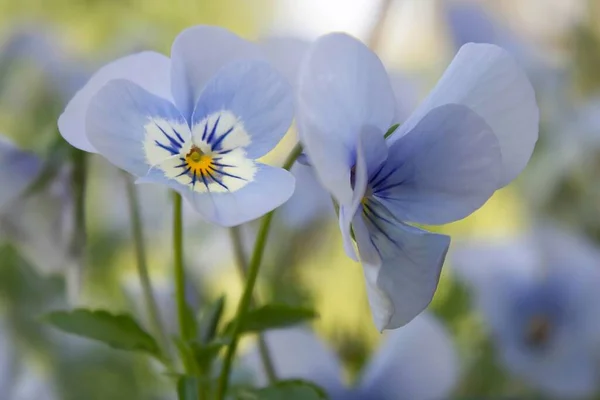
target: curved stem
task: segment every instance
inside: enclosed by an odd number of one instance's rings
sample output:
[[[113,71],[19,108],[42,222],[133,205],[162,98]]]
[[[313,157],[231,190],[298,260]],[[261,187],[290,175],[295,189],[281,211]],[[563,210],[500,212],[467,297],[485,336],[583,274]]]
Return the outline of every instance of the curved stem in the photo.
[[[128,174],[123,173],[126,184],[126,189],[131,225],[131,231],[134,242],[136,257],[137,270],[144,298],[147,313],[154,332],[158,337],[167,366],[170,362],[171,357],[168,337],[164,326],[153,294],[153,290],[147,266],[146,252],[142,221],[140,213],[140,207],[135,186]]]
[[[243,247],[241,236],[240,226],[230,228],[230,235],[232,242],[237,267],[241,278],[245,279],[247,274],[248,268],[246,257]],[[273,362],[271,358],[268,346],[264,337],[261,333],[258,333],[258,345],[259,353],[264,370],[270,383],[277,381],[277,377]],[[259,302],[255,294],[251,299],[250,307],[256,307]]]
[[[82,281],[82,272],[85,262],[85,249],[87,242],[87,236],[85,212],[85,200],[87,169],[87,154],[80,150],[74,149],[72,154],[73,170],[71,178],[72,185],[71,187],[74,206],[73,208],[74,226],[73,235],[71,239],[69,250],[69,256],[76,262],[66,274],[67,297],[70,304],[75,305],[80,293]]]
[[[236,352],[240,334],[241,326],[241,322],[245,316],[250,306],[254,287],[258,276],[267,239],[272,219],[275,211],[273,210],[265,215],[262,220],[258,233],[248,271],[247,279],[242,296],[239,302],[232,331],[231,340],[226,352],[221,373],[219,380],[217,395],[217,400],[224,400],[229,383],[229,375],[233,360]],[[302,146],[297,144],[287,158],[283,166],[284,169],[289,170],[302,152]]]
[[[185,275],[183,261],[183,235],[182,212],[182,199],[179,193],[173,191],[173,241],[175,286],[176,294],[177,312],[181,337],[186,341],[191,339],[190,332],[192,331],[188,325],[188,320],[186,317],[186,311],[187,307],[185,297]]]

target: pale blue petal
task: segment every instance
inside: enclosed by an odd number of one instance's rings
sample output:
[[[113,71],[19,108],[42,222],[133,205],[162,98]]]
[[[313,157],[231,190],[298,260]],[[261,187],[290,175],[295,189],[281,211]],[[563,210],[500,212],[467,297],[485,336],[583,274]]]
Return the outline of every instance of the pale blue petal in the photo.
[[[396,112],[394,120],[394,123],[401,123],[405,121],[415,109],[418,104],[419,95],[418,97],[419,89],[417,83],[412,79],[410,77],[396,71],[390,71],[389,74],[390,80],[396,101]]]
[[[461,48],[434,89],[405,124],[400,127],[392,137],[395,141],[412,130],[433,109],[439,106],[452,103],[467,106],[480,116],[494,132],[500,145],[503,168],[498,187],[502,187],[511,182],[527,165],[538,137],[539,113],[533,89],[526,75],[506,51],[494,45],[469,43]]]
[[[185,30],[176,37],[171,49],[171,86],[175,103],[186,119],[190,118],[199,97],[207,82],[225,65],[235,60],[264,58],[258,46],[239,37],[226,29],[214,26],[195,26]]]
[[[291,87],[284,77],[268,64],[262,61],[237,61],[224,66],[206,85],[200,96],[192,117],[192,125],[196,125],[210,115],[224,110],[232,112],[238,119],[236,124],[243,124],[243,130],[249,135],[249,144],[244,146],[247,156],[252,159],[259,158],[271,150],[284,136],[291,124],[294,115],[293,94]],[[208,143],[212,145],[217,142],[221,143],[224,138],[209,135]]]
[[[145,127],[151,118],[159,118],[182,125],[187,125],[184,119],[171,102],[152,94],[136,84],[126,80],[113,80],[104,86],[92,99],[88,109],[86,121],[86,129],[89,140],[99,153],[116,166],[138,177],[145,176],[151,167],[147,161],[144,149]]]
[[[309,42],[298,38],[288,37],[269,37],[260,41],[259,45],[265,54],[270,63],[283,75],[295,89],[298,85],[298,80],[300,65],[310,46]]]
[[[295,180],[292,174],[283,169],[257,163],[257,170],[253,180],[237,191],[220,193],[199,193],[187,188],[180,191],[201,216],[208,221],[224,227],[236,226],[258,218],[280,206],[288,200],[294,192]]]
[[[290,329],[268,331],[265,335],[266,340],[278,379],[303,379],[315,382],[329,393],[332,397],[343,391],[342,374],[342,366],[336,355],[312,332],[303,328],[288,328]],[[264,386],[268,383],[257,348],[255,347],[246,355],[242,359],[242,364],[255,372],[256,382],[259,386]]]
[[[502,167],[502,160],[497,140],[487,124],[466,106],[448,104],[433,109],[417,124],[413,130],[394,142],[389,151],[390,156],[384,166],[372,180],[373,193],[398,219],[426,224],[443,224],[464,218],[482,206],[496,190]]]
[[[111,80],[120,79],[126,79],[140,86],[150,93],[168,100],[172,99],[169,80],[170,68],[170,60],[164,55],[153,52],[143,52],[124,57],[108,64],[97,71],[89,80],[83,88],[79,90],[67,105],[64,111],[59,118],[58,125],[61,135],[73,146],[88,152],[97,152],[86,136],[86,115],[91,100],[101,88]]]
[[[449,236],[430,233],[397,221],[379,204],[371,200],[364,205],[364,213],[357,215],[352,223],[367,284],[367,292],[375,324],[379,330],[398,328],[408,323],[428,306],[436,290],[441,270],[450,242]]]
[[[395,102],[389,79],[384,67],[376,55],[359,41],[345,34],[331,34],[320,37],[311,47],[301,67],[296,120],[306,151],[322,182],[340,204],[350,204],[352,197],[352,190],[350,180],[350,170],[354,165],[356,148],[359,135],[365,129],[378,130],[382,136],[393,123],[395,111]]]
[[[459,358],[451,336],[439,320],[432,315],[425,312],[403,327],[388,333],[371,361],[367,366],[360,383],[359,390],[363,394],[362,398],[371,399],[379,398],[386,399],[437,400],[450,398],[453,390],[458,382],[460,373]]]
[[[19,197],[35,180],[41,171],[42,165],[42,161],[35,154],[24,151],[18,148],[6,138],[0,137],[0,188],[0,211],[4,211],[3,208]]]
[[[357,150],[356,163],[354,167],[354,183],[353,188],[352,203],[348,205],[341,205],[339,212],[339,221],[342,234],[344,247],[347,255],[356,261],[358,260],[353,244],[350,226],[358,210],[365,195],[368,179],[379,170],[387,158],[388,150],[384,138],[378,131],[368,129],[362,131],[360,135]]]
[[[284,224],[291,228],[303,229],[312,223],[318,220],[325,220],[330,222],[336,216],[331,197],[318,181],[312,167],[297,163],[290,169],[296,180],[295,190],[292,196],[278,211],[276,215],[282,220]]]

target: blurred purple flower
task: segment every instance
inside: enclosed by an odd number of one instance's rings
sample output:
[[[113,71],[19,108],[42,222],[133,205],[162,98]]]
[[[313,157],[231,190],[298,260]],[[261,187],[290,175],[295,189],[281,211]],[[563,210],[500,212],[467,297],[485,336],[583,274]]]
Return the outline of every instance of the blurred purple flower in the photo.
[[[505,51],[493,45],[471,44],[462,47],[431,94],[387,141],[383,136],[396,120],[397,108],[389,77],[377,56],[359,41],[343,34],[329,34],[317,40],[310,49],[302,65],[298,98],[297,122],[306,152],[321,182],[340,205],[340,224],[347,254],[356,260],[351,231],[356,240],[367,283],[367,290],[375,323],[379,330],[397,328],[407,323],[427,307],[434,294],[450,240],[447,236],[431,233],[404,223],[443,224],[464,218],[483,205],[494,192],[514,179],[527,164],[538,136],[538,111],[533,90],[527,78]]]
[[[598,388],[600,345],[600,251],[582,239],[546,226],[528,236],[495,244],[473,243],[457,249],[452,260],[458,276],[473,289],[475,303],[484,317],[503,363],[508,370],[526,380],[533,386],[549,395],[559,398],[577,398],[589,396]]]
[[[365,369],[357,385],[351,388],[346,386],[343,381],[341,363],[333,352],[313,333],[306,329],[299,328],[271,331],[266,334],[266,338],[278,377],[282,379],[306,379],[314,382],[326,390],[332,400],[432,400],[448,398],[459,379],[459,360],[450,336],[442,324],[431,315],[424,313],[402,328],[389,333],[384,338],[381,346]],[[265,385],[267,381],[258,352],[254,350],[244,358],[245,364],[254,371],[258,385]]]
[[[206,26],[198,26],[186,30],[177,37],[172,48],[172,59],[155,52],[144,52],[121,58],[100,69],[69,103],[58,121],[60,132],[71,145],[86,151],[99,152],[112,163],[138,177],[138,182],[158,183],[179,191],[206,220],[224,226],[234,226],[257,218],[282,204],[293,194],[294,177],[285,170],[268,166],[255,161],[273,148],[287,131],[293,116],[293,96],[289,85],[281,75],[265,61],[260,47],[244,40],[221,28]]]

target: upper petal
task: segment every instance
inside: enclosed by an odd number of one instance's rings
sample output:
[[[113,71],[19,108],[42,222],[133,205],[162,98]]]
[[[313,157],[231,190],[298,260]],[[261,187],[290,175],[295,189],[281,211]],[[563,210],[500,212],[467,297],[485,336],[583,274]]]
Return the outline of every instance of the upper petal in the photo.
[[[85,151],[92,152],[98,152],[87,138],[85,120],[87,111],[91,100],[105,84],[112,80],[119,79],[126,79],[137,84],[154,95],[170,100],[172,98],[169,78],[171,63],[167,56],[154,52],[146,51],[121,58],[110,63],[98,70],[70,101],[59,118],[58,125],[60,133],[71,145]]]
[[[280,206],[288,200],[294,192],[295,180],[292,174],[283,169],[257,163],[255,173],[251,180],[242,187],[236,191],[210,192],[200,193],[189,188],[184,189],[182,193],[195,209],[199,213],[208,221],[226,227],[236,226],[258,218]]]
[[[304,328],[290,328],[286,329],[268,331],[265,335],[266,342],[278,377],[282,379],[304,379],[313,381],[326,390],[332,396],[343,391],[342,376],[342,368],[340,362],[334,353],[312,332]],[[259,355],[258,350],[255,348],[243,358],[243,364],[252,369],[255,374],[258,385],[264,386],[268,383]]]
[[[196,125],[200,124],[203,138],[213,151],[220,149],[231,149],[243,147],[248,157],[252,159],[259,158],[275,147],[288,130],[293,118],[294,110],[292,89],[286,79],[267,63],[263,61],[238,61],[225,65],[207,83],[198,100],[192,119],[193,131]],[[228,110],[233,116],[233,120],[228,122],[229,126],[221,135],[204,134],[205,125],[199,123],[207,117],[218,112],[222,114]]]
[[[239,37],[226,29],[214,26],[196,26],[187,29],[178,35],[172,46],[171,53],[171,86],[175,103],[186,119],[191,117],[195,106],[205,85],[213,75],[227,63],[237,60],[252,58],[264,58],[258,46]]]
[[[476,112],[494,132],[500,145],[503,168],[498,187],[502,187],[508,184],[524,169],[530,158],[538,137],[539,114],[534,91],[526,75],[506,51],[494,45],[468,43],[461,48],[434,89],[405,124],[400,127],[392,137],[394,141],[412,130],[430,110],[441,105],[452,103],[464,105]]]
[[[34,181],[41,171],[42,167],[42,162],[35,154],[21,150],[6,138],[0,136],[0,188],[0,210],[21,195]]]
[[[439,320],[429,313],[424,312],[402,328],[389,332],[367,367],[361,380],[360,390],[366,398],[396,398],[420,400],[436,400],[450,398],[453,389],[458,382],[460,369],[459,364],[459,358],[451,336]]]
[[[353,226],[367,285],[367,292],[374,320],[379,330],[398,328],[408,323],[428,306],[436,290],[441,270],[450,242],[450,237],[424,231],[395,220],[391,214],[375,201],[369,200],[364,205],[364,212],[354,217]]]
[[[464,218],[483,205],[496,190],[502,170],[502,159],[497,139],[486,123],[476,114],[467,107],[454,104],[447,104],[433,109],[408,133],[395,141],[390,147],[388,159],[383,167],[370,181],[374,195],[380,201],[400,220],[429,224],[443,224]]]
[[[361,42],[345,34],[329,34],[320,38],[312,45],[301,66],[299,82],[298,97],[297,123],[306,151],[322,182],[341,205],[351,203],[352,193],[349,170],[355,163],[355,155],[359,134],[366,128],[378,130],[383,135],[392,124],[395,112],[395,99],[387,73],[379,58]]]
[[[295,89],[298,85],[299,71],[302,60],[309,48],[310,42],[298,38],[290,37],[269,37],[260,41],[259,45],[269,61],[288,81]]]
[[[146,175],[151,168],[158,167],[163,161],[172,158],[173,154],[170,148],[175,146],[179,152],[185,142],[189,142],[190,134],[186,121],[170,102],[154,95],[132,82],[125,80],[114,80],[105,85],[92,99],[88,109],[86,121],[86,132],[89,140],[101,155],[118,167],[138,177]]]

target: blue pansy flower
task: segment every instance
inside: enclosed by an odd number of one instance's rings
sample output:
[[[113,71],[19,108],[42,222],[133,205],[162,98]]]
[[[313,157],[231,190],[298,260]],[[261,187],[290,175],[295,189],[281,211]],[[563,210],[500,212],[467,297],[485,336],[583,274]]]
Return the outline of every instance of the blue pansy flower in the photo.
[[[320,180],[340,205],[340,225],[348,255],[357,260],[352,241],[351,226],[365,274],[369,299],[375,323],[380,330],[397,328],[407,323],[428,305],[434,293],[450,241],[449,237],[424,231],[407,223],[443,224],[464,218],[483,205],[492,194],[515,178],[527,164],[538,136],[538,111],[533,90],[525,75],[505,51],[495,45],[473,44],[463,46],[433,91],[402,125],[387,140],[383,137],[395,121],[396,105],[388,76],[378,57],[359,41],[344,34],[329,34],[317,40],[310,49],[301,67],[298,100],[297,123],[308,156]]]
[[[224,226],[233,226],[255,219],[285,202],[294,191],[294,177],[285,170],[268,166],[255,161],[273,148],[285,134],[293,118],[293,95],[289,83],[266,62],[260,47],[244,40],[221,28],[206,26],[197,26],[184,31],[174,40],[170,58],[152,51],[134,54],[115,61],[99,70],[69,103],[59,120],[60,132],[72,145],[86,151],[99,152],[112,163],[138,177],[138,182],[160,183],[179,191],[206,220]]]
[[[364,370],[356,385],[349,387],[343,381],[341,362],[332,351],[311,331],[301,328],[270,331],[265,334],[277,376],[281,379],[303,379],[315,382],[327,392],[331,400],[435,400],[449,398],[458,381],[460,373],[459,359],[451,337],[441,323],[431,315],[424,313],[403,328],[389,333],[383,340],[382,344]],[[257,350],[252,350],[244,359],[244,365],[252,369],[258,385],[268,384]]]
[[[525,380],[533,387],[558,398],[577,398],[589,396],[597,389],[600,375],[600,291],[600,251],[581,238],[548,227],[535,231],[530,235],[493,243],[471,243],[458,248],[453,258],[453,264],[459,277],[473,289],[475,304],[482,314],[489,329],[502,362],[509,371]]]

